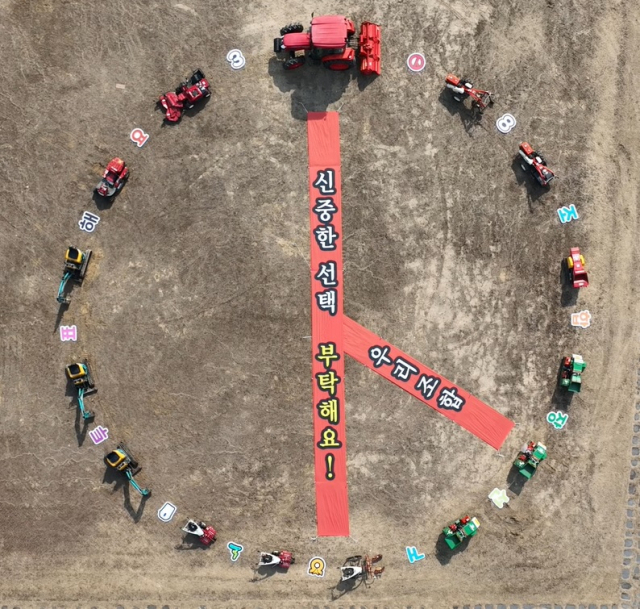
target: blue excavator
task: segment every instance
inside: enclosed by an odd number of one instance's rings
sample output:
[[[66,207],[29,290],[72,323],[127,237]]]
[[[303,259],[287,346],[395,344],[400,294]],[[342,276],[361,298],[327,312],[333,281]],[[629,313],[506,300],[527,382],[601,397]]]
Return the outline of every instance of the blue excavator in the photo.
[[[57,298],[57,302],[64,305],[68,305],[71,299],[69,295],[65,295],[65,289],[69,281],[71,280],[80,285],[82,285],[92,253],[91,250],[82,251],[75,247],[69,246],[65,254],[63,277],[62,277],[59,288]]]
[[[95,414],[85,408],[84,401],[84,397],[97,392],[94,381],[88,361],[86,359],[79,363],[70,364],[65,367],[67,379],[72,382],[77,391],[78,406],[84,420],[90,420],[94,418]]]

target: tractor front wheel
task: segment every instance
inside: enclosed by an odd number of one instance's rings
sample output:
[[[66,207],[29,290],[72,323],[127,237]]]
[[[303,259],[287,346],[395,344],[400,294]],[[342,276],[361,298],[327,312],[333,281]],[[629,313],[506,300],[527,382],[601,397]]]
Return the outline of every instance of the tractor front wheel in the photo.
[[[327,69],[335,71],[343,71],[351,69],[353,65],[353,62],[341,59],[336,59],[334,60],[330,60],[323,63],[323,64]]]
[[[304,26],[300,23],[293,23],[281,28],[280,33],[281,36],[292,33],[302,33],[304,30]]]
[[[291,58],[286,61],[283,65],[284,70],[293,70],[299,68],[303,66],[305,62],[305,57],[294,57],[296,58]]]

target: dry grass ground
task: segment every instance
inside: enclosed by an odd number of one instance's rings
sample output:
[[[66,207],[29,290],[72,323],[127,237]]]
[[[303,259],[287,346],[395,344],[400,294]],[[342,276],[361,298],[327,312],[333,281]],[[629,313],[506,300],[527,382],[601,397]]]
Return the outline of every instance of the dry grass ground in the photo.
[[[354,553],[383,552],[388,571],[372,588],[352,590],[341,603],[440,606],[479,602],[612,602],[617,598],[638,333],[637,264],[639,12],[634,0],[602,2],[501,0],[335,3],[313,6],[300,2],[141,1],[0,0],[0,133],[1,371],[0,388],[0,597],[4,604],[171,602],[186,606],[310,606],[329,602],[343,558]],[[518,423],[499,456],[475,438],[350,360],[346,369],[348,456],[352,539],[315,539],[310,368],[310,304],[305,109],[341,111],[346,314],[470,391]],[[286,76],[272,58],[272,37],[291,20],[307,21],[311,11],[377,21],[383,28],[383,76],[370,83],[310,66]],[[94,364],[99,391],[88,403],[114,441],[126,440],[144,466],[140,479],[154,490],[146,505],[119,484],[104,481],[103,449],[74,429],[75,412],[65,391],[64,365],[85,354]],[[210,103],[175,127],[164,127],[153,101],[200,66],[214,85]],[[551,457],[508,508],[499,512],[485,500],[492,487],[505,485],[513,454],[527,438],[545,441]],[[97,211],[90,193],[102,168],[115,154],[126,158],[133,177],[90,236],[76,225],[83,210]],[[568,427],[556,432],[547,423],[560,356],[580,352],[588,363],[583,392],[570,404]],[[292,549],[302,562],[317,554],[326,558],[331,569],[324,581],[305,576],[303,564],[263,581],[252,582],[256,552],[278,546]],[[470,76],[501,97],[478,125],[441,90],[447,71]],[[88,278],[61,317],[54,298],[65,248],[69,243],[95,251]],[[439,530],[447,521],[468,511],[478,515],[483,527],[468,549],[447,562],[435,552]],[[574,244],[586,254],[592,284],[573,305],[563,306],[558,264]],[[559,178],[546,195],[532,186],[513,162],[521,139],[543,150]],[[190,514],[213,522],[221,542],[207,551],[179,551],[178,521]],[[404,62],[411,51],[424,51],[428,64],[421,76],[408,74]],[[569,327],[569,313],[586,308],[595,316],[588,331]],[[154,512],[168,499],[180,508],[173,524],[161,524]],[[555,209],[575,202],[581,220],[560,226]],[[506,137],[495,130],[495,119],[508,110],[519,123]],[[248,66],[234,73],[224,59],[230,48],[242,49]],[[78,325],[78,343],[60,343],[57,324]],[[152,136],[141,150],[127,140],[132,127],[141,127]],[[245,544],[239,563],[229,562],[226,541]],[[404,546],[416,545],[428,558],[410,566]]]

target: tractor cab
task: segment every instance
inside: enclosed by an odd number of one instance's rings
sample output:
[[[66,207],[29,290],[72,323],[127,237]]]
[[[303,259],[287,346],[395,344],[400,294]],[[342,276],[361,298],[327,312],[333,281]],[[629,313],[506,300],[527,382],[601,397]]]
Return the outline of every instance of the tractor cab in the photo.
[[[74,247],[70,246],[67,250],[65,254],[65,264],[80,265],[83,259],[83,253],[78,249]]]
[[[352,21],[342,16],[325,16],[312,18],[311,29],[311,43],[314,48],[321,49],[341,50],[346,47],[349,37],[355,33],[355,26]]]
[[[66,375],[69,380],[72,381],[75,386],[79,388],[89,387],[93,386],[93,383],[88,365],[86,360],[81,363],[74,363],[66,366]]]
[[[118,449],[116,449],[109,453],[105,457],[105,462],[111,467],[120,471],[124,470],[128,466],[126,453]]]

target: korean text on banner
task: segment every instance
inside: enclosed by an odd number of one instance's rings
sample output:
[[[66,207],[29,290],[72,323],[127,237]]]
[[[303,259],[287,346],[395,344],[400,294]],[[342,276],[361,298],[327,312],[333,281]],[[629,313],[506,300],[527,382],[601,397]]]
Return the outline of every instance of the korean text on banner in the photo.
[[[514,423],[463,389],[423,365],[346,316],[343,318],[344,328],[344,349],[349,356],[382,376],[476,436],[497,450],[501,447],[513,427]]]
[[[312,308],[312,370],[317,530],[318,536],[349,536],[349,515],[347,483],[344,393],[343,304],[340,147],[339,118],[337,112],[325,112],[307,114],[309,166]]]

